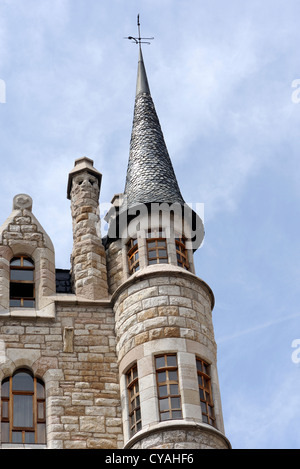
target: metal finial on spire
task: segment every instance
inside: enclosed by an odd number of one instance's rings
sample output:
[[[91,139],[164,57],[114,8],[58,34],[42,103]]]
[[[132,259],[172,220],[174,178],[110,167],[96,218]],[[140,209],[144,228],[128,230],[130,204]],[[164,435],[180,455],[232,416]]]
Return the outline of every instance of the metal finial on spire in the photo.
[[[128,39],[137,44],[146,44],[150,45],[151,43],[147,41],[155,39],[153,38],[155,37],[143,38],[141,37],[140,28],[139,13],[137,16],[138,35],[138,37],[129,36],[124,39]]]

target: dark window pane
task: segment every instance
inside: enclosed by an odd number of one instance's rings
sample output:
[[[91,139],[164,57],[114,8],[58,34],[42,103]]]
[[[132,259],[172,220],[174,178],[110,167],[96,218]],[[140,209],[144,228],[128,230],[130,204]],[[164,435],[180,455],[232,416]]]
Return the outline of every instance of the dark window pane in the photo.
[[[13,299],[13,301],[11,298],[10,302],[10,306],[13,307],[20,307],[21,305],[21,300],[17,300]]]
[[[46,428],[45,424],[38,424],[37,427],[37,442],[40,444],[46,444]]]
[[[203,413],[206,413],[207,411],[206,407],[206,403],[205,402],[201,402],[201,408]]]
[[[168,389],[166,385],[162,385],[164,386],[159,386],[159,397],[166,397],[168,394]]]
[[[161,419],[162,421],[170,419],[170,412],[163,412],[165,413],[161,413]]]
[[[9,378],[5,378],[7,379],[3,380],[1,389],[1,393],[2,397],[9,397]]]
[[[2,401],[2,418],[4,419],[8,419],[8,401]]]
[[[168,263],[168,259],[160,259],[159,262],[160,264],[164,263]]]
[[[12,442],[15,443],[22,443],[22,432],[13,431],[12,434]]]
[[[13,427],[22,427],[31,428],[33,425],[33,396],[23,395],[14,395],[13,402]]]
[[[13,376],[13,380],[12,389],[15,391],[33,391],[34,389],[34,384],[32,376],[28,373],[26,372],[18,372]]]
[[[178,380],[178,376],[177,371],[169,371],[169,380],[173,381],[177,381]]]
[[[142,428],[142,424],[140,420],[137,424],[137,431],[138,431]]]
[[[157,246],[161,247],[165,247],[166,245],[166,241],[164,240],[158,240],[157,242]]]
[[[33,261],[32,261],[29,259],[23,259],[23,266],[26,267],[34,267],[34,265]]]
[[[36,443],[35,442],[35,433],[33,432],[25,432],[25,443],[30,444]]]
[[[158,253],[159,257],[166,257],[167,255],[167,251],[165,249],[162,249],[158,250]]]
[[[171,408],[174,409],[179,409],[181,407],[180,402],[180,398],[176,397],[177,398],[171,398]]]
[[[10,297],[13,298],[33,298],[34,296],[34,285],[29,283],[30,284],[24,283],[15,283],[11,282],[10,285]]]
[[[152,259],[150,260],[149,260],[148,264],[149,262],[149,265],[157,264],[158,263],[157,259]]]
[[[23,306],[26,308],[34,308],[35,305],[35,301],[33,300],[28,300],[24,299],[23,302]]]
[[[165,382],[166,380],[166,372],[158,372],[157,376],[158,378],[158,382]]]
[[[11,270],[11,280],[16,281],[33,281],[34,275],[34,274],[33,270],[21,270],[15,269],[17,270]]]
[[[182,412],[178,410],[174,411],[172,413],[173,418],[176,419],[181,419],[182,417]]]
[[[165,361],[164,357],[157,357],[156,360],[156,368],[160,368],[165,366]]]
[[[154,249],[153,251],[149,251],[148,256],[149,254],[149,258],[156,258],[157,256],[156,252]]]
[[[45,398],[45,389],[44,385],[41,381],[37,379],[36,382],[37,399],[41,399]]]
[[[177,366],[177,358],[174,354],[174,356],[170,355],[171,356],[167,356],[167,365],[170,366]]]
[[[38,402],[37,405],[37,416],[38,420],[42,420],[45,419],[45,411],[44,402]]]
[[[156,242],[148,242],[148,248],[150,249],[151,248],[155,248],[156,246]]]
[[[10,262],[11,267],[12,266],[21,266],[21,260],[20,258],[16,258],[14,259]]]
[[[169,409],[169,401],[167,397],[166,399],[162,399],[159,401],[160,409],[161,411]]]
[[[7,422],[2,422],[1,427],[1,439],[2,443],[8,443],[9,441],[9,423]]]
[[[173,395],[177,395],[179,392],[178,385],[176,384],[171,384],[170,387],[170,394]]]

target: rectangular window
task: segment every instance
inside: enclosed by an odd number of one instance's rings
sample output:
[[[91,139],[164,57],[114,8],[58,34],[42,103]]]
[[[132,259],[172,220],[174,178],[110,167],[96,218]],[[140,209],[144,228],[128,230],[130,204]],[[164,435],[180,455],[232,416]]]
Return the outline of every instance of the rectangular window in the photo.
[[[137,239],[132,239],[128,242],[127,247],[128,263],[129,269],[129,273],[132,274],[139,270],[139,258],[138,243]]]
[[[141,413],[140,404],[139,387],[138,380],[137,365],[134,365],[126,374],[129,405],[130,436],[132,436],[142,428]]]
[[[10,263],[10,307],[26,307],[31,308],[35,307],[35,302],[34,295],[35,297],[34,272],[34,262],[28,257],[24,256],[20,256],[12,259]]]
[[[157,230],[149,231],[148,234],[147,245],[147,249],[148,265],[166,263],[168,263],[167,242],[166,243],[165,232],[161,228]]]
[[[155,357],[157,383],[160,417],[161,421],[173,419],[182,419],[181,400],[179,386],[178,373],[177,358],[176,354],[167,354]]]
[[[190,270],[189,269],[188,257],[186,248],[185,239],[184,237],[177,237],[179,238],[175,238],[176,253],[177,259],[177,265],[186,269],[186,270]]]
[[[214,406],[213,403],[211,384],[210,369],[209,371],[210,366],[204,361],[198,358],[196,358],[197,373],[198,377],[198,382],[200,401],[203,422],[210,424],[210,425],[215,426]]]

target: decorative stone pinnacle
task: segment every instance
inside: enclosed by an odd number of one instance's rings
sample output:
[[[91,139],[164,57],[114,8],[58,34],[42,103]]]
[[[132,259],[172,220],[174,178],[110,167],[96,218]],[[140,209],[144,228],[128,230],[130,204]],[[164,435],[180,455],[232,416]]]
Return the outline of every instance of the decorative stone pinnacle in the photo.
[[[99,190],[101,186],[102,174],[96,169],[93,167],[94,162],[93,160],[84,156],[76,160],[75,159],[75,164],[74,168],[70,171],[68,180],[67,193],[67,198],[70,199],[71,197],[70,193],[71,195],[72,182],[73,178],[80,173],[86,171],[96,177],[98,181],[99,185]]]
[[[32,199],[29,195],[25,194],[19,194],[15,196],[13,200],[13,210],[21,210],[26,209],[31,212],[32,210],[32,203],[33,203]]]

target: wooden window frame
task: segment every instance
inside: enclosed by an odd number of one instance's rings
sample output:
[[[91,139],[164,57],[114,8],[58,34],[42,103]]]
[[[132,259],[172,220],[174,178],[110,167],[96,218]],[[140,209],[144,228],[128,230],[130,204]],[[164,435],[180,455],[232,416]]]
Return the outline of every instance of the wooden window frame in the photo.
[[[177,261],[177,265],[188,270],[189,270],[188,252],[187,253],[186,244],[186,238],[184,237],[176,237],[175,240],[176,253]]]
[[[16,373],[2,380],[1,387],[8,382],[9,389],[8,396],[1,394],[1,424],[8,424],[8,441],[4,439],[4,430],[1,431],[1,444],[18,444],[13,441],[13,433],[18,432],[22,433],[22,440],[19,444],[46,444],[46,409],[45,386],[43,381],[38,378],[33,376],[27,369],[19,369]],[[13,413],[14,397],[18,395],[27,396],[32,396],[32,426],[28,427],[20,427],[14,426],[14,417]],[[29,374],[33,381],[33,391],[23,390],[13,390],[13,377],[20,372]],[[34,442],[26,443],[26,434],[34,432]],[[43,389],[43,397],[38,397],[37,384],[41,385]],[[40,440],[39,438],[39,425],[44,426],[43,434]],[[5,402],[8,410],[7,416],[4,416],[4,404]],[[39,417],[39,406],[42,405],[42,417]]]
[[[155,360],[156,378],[158,398],[158,404],[160,419],[160,421],[173,420],[182,419],[182,410],[180,389],[179,382],[178,370],[177,353],[168,353],[166,354],[155,355]],[[168,357],[176,357],[176,365],[168,365]],[[180,406],[176,407],[172,407],[172,399],[179,399]],[[164,366],[157,366],[157,359],[161,359],[164,358]],[[166,379],[163,381],[159,380],[159,374],[164,373],[166,374]],[[161,395],[160,388],[166,387],[167,391],[164,395]],[[177,376],[176,379],[170,379],[172,372],[176,372]],[[177,393],[172,392],[172,387],[177,386]],[[161,401],[165,401],[166,407],[162,409]]]
[[[148,265],[163,264],[168,263],[168,257],[167,240],[165,236],[165,230],[161,228],[157,229],[151,230],[148,231],[147,248],[147,259]],[[150,253],[154,253],[152,252],[156,253],[154,257],[150,257]],[[165,251],[167,255],[161,255],[161,251]],[[150,244],[154,244],[154,246],[150,246]]]
[[[207,362],[200,358],[196,357],[196,362],[198,383],[200,402],[202,417],[203,422],[211,425],[216,427],[216,421],[214,411],[214,407],[212,391],[210,371],[210,366]]]
[[[134,273],[139,270],[140,266],[139,261],[139,250],[138,241],[135,237],[135,239],[130,239],[128,243],[127,244],[127,250],[128,266],[130,275]]]
[[[129,412],[129,418],[130,436],[132,436],[136,433],[142,429],[142,424],[140,402],[139,385],[138,378],[137,365],[135,364],[127,371],[126,376],[126,380],[128,396]]]
[[[20,255],[12,258],[10,262],[10,307],[20,307],[24,308],[29,307],[35,307],[35,267],[33,259],[29,256],[24,255]],[[33,291],[33,296],[31,297],[22,295],[18,296],[12,296],[11,291],[12,284],[18,285],[23,284],[32,285]],[[33,271],[33,280],[18,280],[12,279],[12,270]],[[33,302],[33,306],[28,306],[24,305],[24,300]],[[13,260],[14,261],[18,259],[20,259],[20,265],[12,265]],[[24,260],[27,260],[32,264],[29,266],[24,265]],[[13,301],[20,301],[20,305],[17,306],[12,304]]]

